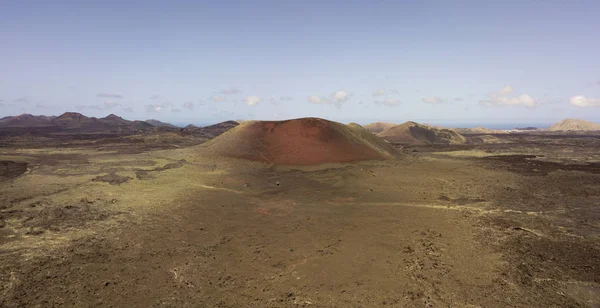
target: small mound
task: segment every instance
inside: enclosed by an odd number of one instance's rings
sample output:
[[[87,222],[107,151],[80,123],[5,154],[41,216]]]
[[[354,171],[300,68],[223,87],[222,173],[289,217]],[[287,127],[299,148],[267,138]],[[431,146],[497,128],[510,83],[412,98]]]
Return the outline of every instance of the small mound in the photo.
[[[494,144],[505,143],[509,143],[508,141],[504,140],[492,135],[476,135],[478,136],[473,136],[468,138],[468,143],[473,144]]]
[[[388,129],[376,135],[386,140],[391,142],[411,144],[462,144],[466,143],[466,138],[455,131],[450,129],[440,129],[424,125],[414,122],[407,122]]]
[[[567,119],[555,124],[551,126],[548,130],[551,131],[600,131],[600,124],[584,120],[576,119]]]
[[[397,125],[392,123],[386,122],[375,122],[365,125],[364,127],[366,130],[374,134],[377,134],[386,130],[394,126],[396,126]]]
[[[311,165],[329,163],[340,163],[364,160],[380,160],[394,158],[396,154],[395,149],[384,141],[373,135],[357,124],[348,125],[317,118],[304,118],[284,121],[248,121],[230,130],[218,137],[202,145],[201,148],[220,156],[240,158],[282,165]]]
[[[506,132],[507,131],[501,130],[491,129],[479,126],[480,127],[470,128],[456,128],[453,130],[463,135],[474,134],[505,134]]]

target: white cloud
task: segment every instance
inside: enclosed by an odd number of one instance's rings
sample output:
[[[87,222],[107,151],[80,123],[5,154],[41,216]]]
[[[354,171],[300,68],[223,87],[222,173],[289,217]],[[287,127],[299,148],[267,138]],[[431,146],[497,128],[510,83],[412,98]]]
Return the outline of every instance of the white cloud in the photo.
[[[183,105],[183,107],[187,109],[192,110],[194,109],[194,103],[192,102],[185,102]]]
[[[439,104],[444,102],[444,100],[438,97],[425,97],[421,100],[425,103],[430,104]]]
[[[147,112],[159,112],[164,108],[159,104],[152,104],[150,105],[146,105],[145,107]]]
[[[313,96],[315,95],[311,96],[310,96],[307,98],[309,102],[317,104],[325,104],[330,102],[326,102],[325,99],[318,96]]]
[[[382,96],[386,95],[386,90],[384,89],[379,89],[377,90],[371,95],[375,97]]]
[[[350,94],[344,91],[337,91],[333,93],[332,98],[333,102],[338,103],[345,102],[349,100],[350,98]]]
[[[496,94],[501,96],[510,94],[514,92],[514,89],[509,85],[506,86],[498,92]]]
[[[250,106],[253,106],[261,102],[261,98],[257,96],[249,96],[244,99],[244,103]]]
[[[170,110],[173,112],[182,112],[182,110],[178,108],[174,108]]]
[[[534,107],[540,104],[535,98],[528,95],[524,94],[519,96],[511,98],[507,97],[500,97],[488,100],[480,100],[480,104],[487,107],[496,106],[503,106],[501,105],[510,106],[519,106]]]
[[[315,104],[334,104],[338,107],[342,107],[341,106],[342,103],[348,101],[351,97],[351,96],[348,92],[344,91],[337,91],[330,95],[330,97],[318,96],[314,95],[307,97],[308,101]]]
[[[105,101],[103,105],[104,107],[104,109],[111,109],[120,105],[120,103],[112,101]]]
[[[172,107],[170,103],[166,103],[159,103],[147,105],[145,106],[147,112],[160,112],[171,107]]]
[[[524,94],[514,97],[507,96],[511,94],[515,91],[511,86],[506,86],[498,92],[489,93],[489,99],[479,101],[480,105],[485,107],[506,106],[523,106],[531,108],[539,105],[540,104],[538,100],[529,95]]]
[[[130,107],[126,107],[128,108],[122,108],[122,111],[130,113],[134,112],[132,111],[134,110]]]
[[[281,96],[280,99],[282,101],[292,101],[293,99],[293,97],[289,96]]]
[[[94,105],[85,106],[81,105],[75,106],[79,109],[83,109],[88,108],[100,111],[109,110],[122,105],[121,104],[121,103],[113,101],[107,100],[100,104]]]
[[[589,98],[582,95],[578,95],[570,98],[569,101],[571,105],[579,107],[599,107],[600,105],[600,98]]]
[[[153,95],[149,98],[152,100],[157,100],[159,97],[159,95]]]
[[[375,100],[374,103],[378,105],[383,105],[391,107],[393,106],[397,106],[401,104],[401,101],[397,99],[393,99],[389,98],[388,99],[380,100]]]
[[[400,93],[400,91],[396,89],[389,89],[382,88],[375,90],[372,94],[373,97],[383,97],[398,96]]]
[[[223,96],[216,95],[209,98],[214,102],[223,102],[225,101],[225,97]]]

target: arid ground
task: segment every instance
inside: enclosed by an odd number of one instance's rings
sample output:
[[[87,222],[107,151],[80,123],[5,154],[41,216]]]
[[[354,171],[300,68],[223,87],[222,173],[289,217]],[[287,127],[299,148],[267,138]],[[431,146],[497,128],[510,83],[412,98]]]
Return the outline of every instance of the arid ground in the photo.
[[[503,135],[484,136],[495,143],[457,145],[397,146],[398,159],[305,167],[288,167],[208,155],[185,137],[120,137],[95,135],[51,137],[3,136],[0,145],[0,307],[439,307],[600,307],[600,136]]]

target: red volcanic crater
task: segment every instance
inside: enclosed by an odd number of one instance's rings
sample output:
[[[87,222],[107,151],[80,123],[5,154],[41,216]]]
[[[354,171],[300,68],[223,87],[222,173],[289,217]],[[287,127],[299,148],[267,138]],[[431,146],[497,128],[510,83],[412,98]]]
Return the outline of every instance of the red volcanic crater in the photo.
[[[379,160],[395,158],[396,153],[395,149],[380,138],[370,133],[357,124],[346,125],[339,123],[317,118],[302,118],[293,120],[279,121],[253,121],[245,122],[222,135],[206,143],[202,147],[213,153],[221,156],[232,157],[283,165],[310,165],[328,163],[339,163],[366,160]]]

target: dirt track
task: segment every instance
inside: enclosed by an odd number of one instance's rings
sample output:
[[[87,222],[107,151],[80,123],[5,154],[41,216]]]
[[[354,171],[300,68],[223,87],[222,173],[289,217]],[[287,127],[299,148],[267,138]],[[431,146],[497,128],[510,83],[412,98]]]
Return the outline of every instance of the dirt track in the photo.
[[[27,163],[27,172],[0,182],[0,307],[38,306],[163,307],[383,307],[598,307],[600,303],[600,177],[595,170],[595,140],[575,148],[569,138],[556,140],[549,144],[531,143],[478,146],[416,149],[404,149],[402,158],[396,161],[297,169],[271,167],[234,159],[218,160],[191,155],[193,149],[139,152],[117,143],[74,147],[33,149],[1,148],[0,160]],[[502,155],[545,155],[537,158],[518,156],[496,157]]]

